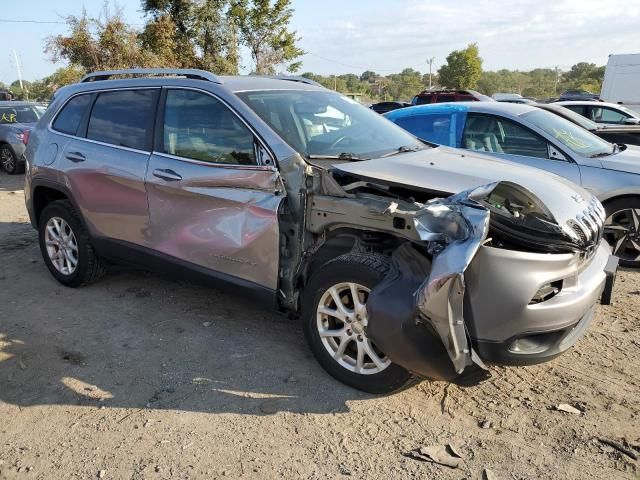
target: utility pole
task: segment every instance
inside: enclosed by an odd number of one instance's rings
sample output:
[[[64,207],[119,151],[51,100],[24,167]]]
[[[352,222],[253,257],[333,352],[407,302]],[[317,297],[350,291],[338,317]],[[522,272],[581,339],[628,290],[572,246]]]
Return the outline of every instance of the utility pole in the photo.
[[[22,79],[21,71],[19,62],[16,50],[14,48],[13,53],[16,64],[19,80],[19,82],[21,90],[24,90]],[[28,101],[28,90],[25,90],[26,94],[26,98]]]
[[[431,89],[432,87],[432,65],[435,59],[436,58],[432,57],[428,59],[427,58],[427,63],[429,66],[429,87],[427,88]]]

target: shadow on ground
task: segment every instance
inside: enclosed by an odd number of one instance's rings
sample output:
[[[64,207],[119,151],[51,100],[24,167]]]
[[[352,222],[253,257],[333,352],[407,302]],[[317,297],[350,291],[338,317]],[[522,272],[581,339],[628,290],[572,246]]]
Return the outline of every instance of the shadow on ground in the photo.
[[[233,296],[203,287],[124,268],[112,268],[105,279],[89,288],[69,289],[57,284],[50,276],[39,256],[35,231],[0,239],[0,262],[9,267],[0,276],[0,303],[3,313],[0,319],[0,401],[22,406],[48,404],[89,405],[131,408],[174,409],[208,412],[240,413],[262,415],[281,411],[322,413],[346,411],[346,400],[367,397],[335,381],[320,369],[305,345],[298,322],[254,304],[253,298]]]

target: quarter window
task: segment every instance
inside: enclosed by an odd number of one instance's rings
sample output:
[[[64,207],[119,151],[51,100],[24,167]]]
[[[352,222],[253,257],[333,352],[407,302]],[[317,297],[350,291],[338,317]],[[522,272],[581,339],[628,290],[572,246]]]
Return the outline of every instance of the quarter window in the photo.
[[[153,126],[157,94],[158,90],[122,90],[118,91],[100,93],[93,107],[87,130],[87,138],[119,146],[142,150],[150,150],[152,139]]]
[[[254,148],[254,136],[236,115],[223,103],[210,95],[190,90],[169,90],[167,94],[164,118],[163,145],[165,153],[197,160],[215,163],[252,165],[256,163]]]
[[[73,98],[67,102],[58,115],[53,124],[53,129],[70,135],[76,135],[81,122],[86,110],[90,103],[91,95],[80,95]]]

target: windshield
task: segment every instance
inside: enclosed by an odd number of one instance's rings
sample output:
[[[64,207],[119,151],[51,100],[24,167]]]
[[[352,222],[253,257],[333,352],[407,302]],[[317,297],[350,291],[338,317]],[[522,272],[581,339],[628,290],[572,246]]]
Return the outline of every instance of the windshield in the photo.
[[[279,90],[281,91],[258,91],[240,92],[236,94],[294,149],[309,158],[345,156],[351,159],[367,159],[379,157],[392,152],[405,150],[426,148],[418,139],[373,111],[348,98],[333,92],[316,91]]]
[[[613,145],[605,141],[588,131],[559,116],[543,110],[537,110],[522,115],[521,117],[550,135],[570,150],[584,157],[594,157],[613,154],[614,150]]]
[[[4,106],[0,107],[0,124],[27,123],[36,123],[42,114],[31,105],[24,105],[22,106]]]

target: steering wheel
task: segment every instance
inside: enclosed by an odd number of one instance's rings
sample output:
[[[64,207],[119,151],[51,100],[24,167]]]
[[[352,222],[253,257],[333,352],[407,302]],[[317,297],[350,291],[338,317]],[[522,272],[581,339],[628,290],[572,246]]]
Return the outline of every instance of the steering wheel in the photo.
[[[330,144],[329,149],[330,150],[338,146],[339,144],[345,140],[349,139],[350,138],[346,135],[343,135],[339,137]]]

